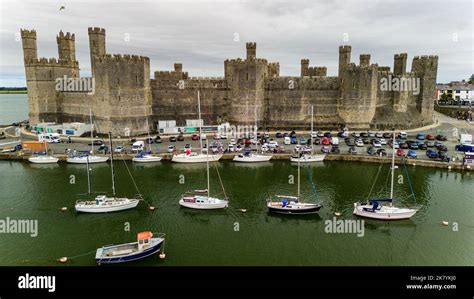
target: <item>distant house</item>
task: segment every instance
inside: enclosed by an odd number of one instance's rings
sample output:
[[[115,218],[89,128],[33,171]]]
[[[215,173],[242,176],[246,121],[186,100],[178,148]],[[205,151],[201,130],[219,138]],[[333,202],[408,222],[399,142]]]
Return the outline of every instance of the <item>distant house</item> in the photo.
[[[454,81],[450,83],[446,84],[437,84],[436,90],[437,94],[437,100],[439,104],[464,105],[474,105],[474,84],[470,84],[464,80],[462,81]],[[443,101],[441,97],[444,94],[446,94],[448,99],[447,101]]]

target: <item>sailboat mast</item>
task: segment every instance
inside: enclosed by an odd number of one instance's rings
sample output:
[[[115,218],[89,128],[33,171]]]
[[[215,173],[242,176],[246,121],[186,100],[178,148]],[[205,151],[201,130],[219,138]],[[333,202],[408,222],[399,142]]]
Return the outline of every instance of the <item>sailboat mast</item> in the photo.
[[[298,188],[297,192],[298,190],[297,196],[299,201],[300,195],[300,159],[298,159]]]
[[[88,189],[88,194],[90,197],[91,193],[91,187],[90,172],[89,159],[89,155],[87,155],[86,158],[87,175]]]
[[[112,141],[112,135],[110,131],[109,133],[109,142],[110,148],[109,153],[111,162],[111,166],[112,184],[112,191],[114,197],[116,195],[115,184],[115,178],[114,165],[113,158]]]
[[[312,155],[313,153],[313,143],[312,139],[313,129],[313,115],[314,107],[312,104],[311,109],[311,127],[310,138],[311,150]]]
[[[259,150],[257,139],[258,126],[257,125],[257,106],[255,106],[255,131],[254,138],[256,146],[257,153],[258,155],[258,148]]]
[[[149,126],[148,117],[146,121],[147,128],[147,132],[148,138],[147,142],[149,145],[149,151],[151,152],[152,149],[151,148],[150,134],[149,130]]]
[[[393,199],[394,181],[394,177],[395,159],[395,131],[393,132],[392,149],[392,158],[391,175],[391,184],[390,195],[390,199]]]
[[[199,126],[199,130],[200,148],[201,153],[202,155],[202,150],[203,146],[202,141],[202,134],[201,117],[200,99],[200,92],[198,89],[198,108]],[[206,141],[206,145],[208,144]],[[207,141],[207,138],[206,139]],[[207,149],[208,151],[208,148]]]
[[[94,125],[93,127],[92,116],[92,112],[90,107],[90,116],[91,132],[91,154],[95,153],[94,152],[93,139],[93,129]]]
[[[206,156],[207,174],[207,190],[208,198],[210,195],[210,186],[209,163],[209,152],[208,141],[206,138],[206,149],[207,147]]]

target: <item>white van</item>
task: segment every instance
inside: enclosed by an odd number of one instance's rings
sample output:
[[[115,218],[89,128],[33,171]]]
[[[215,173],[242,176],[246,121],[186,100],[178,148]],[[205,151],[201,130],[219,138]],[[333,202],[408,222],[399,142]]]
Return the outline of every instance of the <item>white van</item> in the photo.
[[[60,135],[57,133],[44,133],[38,135],[38,141],[42,142],[44,141],[48,143],[60,143]]]
[[[143,151],[144,147],[145,146],[144,141],[137,141],[133,143],[132,148],[132,152],[138,152]]]
[[[459,142],[460,140],[460,144],[464,144],[471,145],[472,143],[472,135],[470,134],[461,134],[460,137]]]
[[[284,144],[286,145],[290,145],[291,143],[291,138],[289,136],[285,136],[287,137],[284,137]]]

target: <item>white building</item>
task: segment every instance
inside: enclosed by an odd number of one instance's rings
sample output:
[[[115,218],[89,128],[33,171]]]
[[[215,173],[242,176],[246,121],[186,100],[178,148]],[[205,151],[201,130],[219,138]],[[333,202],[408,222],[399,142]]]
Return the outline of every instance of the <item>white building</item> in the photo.
[[[474,105],[474,84],[470,84],[464,81],[458,82],[460,81],[455,81],[448,84],[437,84],[437,100],[440,101],[442,94],[446,94],[450,100],[450,104],[459,104],[459,100],[464,105],[469,104]]]

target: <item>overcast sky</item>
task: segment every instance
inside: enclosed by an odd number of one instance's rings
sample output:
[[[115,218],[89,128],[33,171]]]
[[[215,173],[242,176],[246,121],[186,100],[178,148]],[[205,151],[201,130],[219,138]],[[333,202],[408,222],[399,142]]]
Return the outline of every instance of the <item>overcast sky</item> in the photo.
[[[393,54],[408,52],[408,70],[414,55],[439,55],[438,82],[466,79],[473,73],[473,19],[474,13],[472,1],[413,1],[409,0],[315,1],[274,1],[252,0],[201,1],[197,0],[175,1],[87,1],[58,0],[52,1],[15,1],[1,0],[0,5],[1,16],[0,31],[0,86],[25,86],[22,48],[19,33],[20,28],[37,29],[38,57],[57,57],[56,36],[60,30],[74,32],[76,36],[76,54],[83,76],[90,76],[90,64],[87,28],[92,26],[106,28],[107,53],[136,54],[149,56],[151,60],[151,72],[158,70],[171,70],[175,62],[183,62],[183,68],[192,76],[223,76],[223,61],[228,58],[245,57],[245,42],[257,41],[257,57],[280,62],[280,75],[299,75],[301,58],[310,58],[310,65],[328,66],[328,75],[336,75],[338,63],[338,46],[342,44],[352,44],[352,62],[358,63],[360,53],[371,53],[371,62],[393,67]]]

